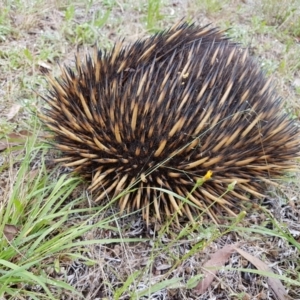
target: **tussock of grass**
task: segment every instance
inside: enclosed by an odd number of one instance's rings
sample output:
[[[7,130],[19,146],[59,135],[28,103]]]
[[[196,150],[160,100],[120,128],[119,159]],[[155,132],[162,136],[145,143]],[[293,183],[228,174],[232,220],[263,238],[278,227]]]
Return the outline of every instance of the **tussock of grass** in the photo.
[[[128,239],[80,240],[82,236],[93,228],[111,228],[108,224],[113,221],[114,216],[99,219],[96,223],[89,222],[105,211],[106,207],[96,208],[79,208],[80,203],[84,200],[82,196],[73,199],[71,195],[80,182],[79,178],[69,176],[65,174],[58,176],[56,168],[51,174],[47,171],[44,159],[47,148],[43,145],[36,145],[36,137],[34,136],[26,141],[25,149],[22,151],[23,157],[19,159],[17,172],[11,180],[13,185],[7,198],[7,202],[2,204],[0,212],[0,263],[1,267],[0,278],[0,297],[31,297],[35,299],[57,299],[62,296],[64,290],[69,290],[79,297],[80,295],[72,286],[60,280],[55,280],[55,273],[61,271],[57,264],[62,259],[72,261],[77,258],[90,263],[97,263],[77,253],[87,246],[93,244],[106,244],[122,242],[133,242],[137,239]],[[17,231],[13,235],[12,240],[7,240],[7,225],[15,227]],[[38,168],[32,168],[36,161],[40,162]]]

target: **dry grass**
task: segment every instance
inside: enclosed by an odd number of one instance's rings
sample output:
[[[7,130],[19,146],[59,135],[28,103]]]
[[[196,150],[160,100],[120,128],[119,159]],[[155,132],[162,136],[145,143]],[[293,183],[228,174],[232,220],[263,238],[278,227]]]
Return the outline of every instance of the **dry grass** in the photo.
[[[216,250],[228,244],[240,241],[243,249],[267,263],[275,273],[280,275],[290,299],[300,299],[300,286],[287,282],[285,277],[299,282],[300,274],[299,250],[300,246],[300,204],[299,175],[285,179],[280,189],[271,190],[263,205],[267,212],[259,208],[251,210],[238,223],[231,219],[224,219],[221,228],[211,223],[205,216],[197,224],[174,228],[156,224],[146,230],[139,213],[119,218],[113,208],[107,208],[97,215],[93,212],[75,213],[62,225],[61,232],[88,220],[89,225],[95,224],[80,237],[74,238],[73,242],[83,241],[80,246],[73,245],[66,256],[64,250],[44,256],[38,267],[26,269],[39,277],[58,279],[70,284],[81,296],[68,289],[47,284],[55,299],[276,299],[264,276],[252,273],[253,265],[236,253],[231,256],[227,266],[230,270],[220,270],[206,293],[200,296],[196,296],[191,279],[195,276],[200,279],[203,272],[202,266]],[[110,48],[115,41],[123,38],[130,42],[171,25],[182,18],[192,19],[202,25],[209,23],[222,28],[230,27],[229,35],[246,46],[250,46],[268,74],[274,77],[278,91],[286,102],[286,108],[293,118],[299,119],[300,69],[300,20],[299,1],[287,0],[239,1],[235,0],[219,1],[215,0],[173,1],[116,1],[112,0],[100,1],[36,1],[5,1],[0,3],[0,131],[2,142],[21,129],[26,131],[27,135],[44,135],[42,131],[31,130],[36,126],[36,118],[32,112],[44,105],[36,93],[46,93],[46,84],[41,71],[44,67],[59,75],[56,62],[71,64],[78,45],[90,46],[96,43],[102,48]],[[25,186],[28,182],[27,176],[17,177],[26,147],[26,138],[15,141],[14,149],[0,152],[0,210],[5,211],[16,186]],[[17,293],[11,298],[0,291],[0,299],[34,299],[23,293],[26,289],[36,293],[36,299],[51,299],[39,284],[15,285]],[[52,152],[47,154],[40,153],[29,163],[28,170],[39,170],[44,160],[46,168],[51,169]],[[88,205],[89,201],[84,193],[84,186],[80,184],[66,201],[71,201],[79,195],[85,198],[77,208]],[[18,226],[26,226],[26,217],[9,221]],[[53,182],[58,181],[60,173],[67,171],[61,168],[52,177]],[[12,260],[0,255],[0,259],[18,263],[18,255]],[[248,267],[248,272],[237,270]],[[9,283],[0,280],[0,285]]]

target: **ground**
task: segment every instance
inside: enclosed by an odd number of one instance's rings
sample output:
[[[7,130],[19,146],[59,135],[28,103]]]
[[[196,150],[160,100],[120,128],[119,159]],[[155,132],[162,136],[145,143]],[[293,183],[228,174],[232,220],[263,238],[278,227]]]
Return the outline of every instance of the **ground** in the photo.
[[[48,148],[48,134],[35,114],[45,105],[41,97],[46,94],[48,85],[44,73],[49,72],[59,75],[59,64],[71,65],[79,45],[80,51],[89,50],[95,43],[99,48],[110,49],[114,42],[124,39],[129,43],[170,26],[182,19],[228,30],[228,35],[243,46],[251,49],[268,76],[272,76],[278,93],[282,97],[289,116],[299,121],[300,103],[300,0],[250,0],[241,1],[235,0],[173,1],[169,0],[127,1],[78,1],[4,0],[0,5],[0,218],[0,299],[262,299],[300,299],[300,207],[299,170],[282,178],[279,187],[268,187],[265,199],[237,218],[225,218],[217,225],[204,215],[194,224],[186,224],[179,227],[154,223],[147,229],[139,213],[118,216],[115,205],[95,207],[85,189],[86,185],[81,180],[70,175],[70,170],[54,163],[52,159],[60,154]],[[214,271],[216,275],[206,282],[205,288],[198,283]]]

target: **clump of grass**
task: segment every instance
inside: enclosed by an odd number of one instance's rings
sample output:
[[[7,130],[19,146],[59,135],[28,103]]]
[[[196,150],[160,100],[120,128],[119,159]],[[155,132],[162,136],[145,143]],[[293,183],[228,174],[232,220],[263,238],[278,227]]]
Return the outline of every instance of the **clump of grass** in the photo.
[[[44,157],[48,147],[42,144],[36,145],[36,135],[27,140],[24,151],[17,159],[13,157],[10,165],[19,164],[17,175],[11,175],[11,188],[6,202],[1,205],[0,214],[0,298],[13,297],[29,297],[33,299],[60,299],[67,290],[79,299],[83,296],[67,283],[56,279],[55,274],[60,271],[60,261],[72,261],[79,258],[84,262],[88,259],[80,254],[86,246],[94,243],[103,244],[125,241],[131,241],[131,239],[114,239],[79,241],[76,240],[82,237],[85,233],[95,227],[106,228],[108,223],[114,219],[113,215],[107,218],[100,218],[94,225],[89,221],[98,216],[107,208],[104,204],[101,208],[78,208],[79,204],[84,200],[83,195],[72,199],[71,194],[81,181],[75,177],[70,178],[65,174],[57,177],[57,170],[49,174],[45,165]],[[33,169],[31,165],[40,160],[38,169]],[[89,264],[97,263],[90,260]],[[80,221],[76,220],[80,214]]]
[[[290,1],[284,0],[285,1],[269,0],[263,0],[259,3],[258,7],[260,7],[260,12],[264,17],[265,21],[270,25],[275,26],[279,26],[281,25],[294,15],[297,10],[298,8],[299,10],[299,5],[298,1],[294,0]]]
[[[77,45],[82,45],[80,44],[89,45],[95,44],[99,39],[100,34],[99,30],[106,24],[110,16],[114,3],[114,2],[109,5],[105,5],[105,10],[94,11],[91,20],[85,20],[79,23],[75,22],[76,16],[75,8],[72,4],[68,6],[65,11],[65,20],[64,24],[62,28],[62,33],[70,43]],[[88,7],[87,10],[81,14],[81,18],[85,19],[89,12]]]
[[[0,42],[4,42],[6,40],[6,36],[10,34],[11,32],[11,27],[10,25],[8,16],[9,10],[7,7],[1,7],[1,4],[0,6]]]

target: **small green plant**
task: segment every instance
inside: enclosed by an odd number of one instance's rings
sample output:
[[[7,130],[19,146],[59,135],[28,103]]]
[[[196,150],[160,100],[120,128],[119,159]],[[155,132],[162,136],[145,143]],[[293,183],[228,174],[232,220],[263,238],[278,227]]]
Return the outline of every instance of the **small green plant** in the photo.
[[[0,43],[2,40],[2,42],[6,40],[6,36],[11,32],[11,28],[8,16],[9,9],[7,8],[1,8],[0,11]]]
[[[25,66],[26,65],[31,64],[31,61],[29,60],[30,52],[28,49],[16,48],[18,49],[13,49],[0,51],[0,63],[2,66],[3,70],[9,71],[10,70],[17,70]],[[3,64],[2,62],[3,59]]]
[[[65,20],[68,22],[73,21],[75,14],[75,7],[73,5],[69,5],[71,6],[68,6],[65,12]]]
[[[73,43],[78,45],[79,44],[95,44],[99,38],[99,29],[105,25],[110,15],[112,7],[109,7],[106,11],[102,12],[98,11],[93,14],[93,18],[89,21],[83,22],[79,24],[73,22],[75,15],[75,11],[73,6],[70,6],[65,12],[65,18],[66,22],[63,28],[63,32],[67,39]]]
[[[159,0],[148,0],[147,13],[147,18],[146,22],[147,24],[147,29],[150,31],[156,31],[158,28],[158,21],[162,19],[162,16],[160,12],[160,8],[162,4],[161,2],[163,1]]]

